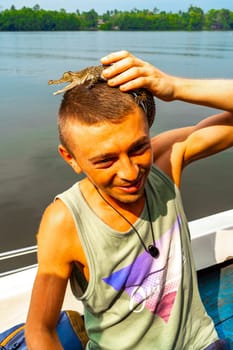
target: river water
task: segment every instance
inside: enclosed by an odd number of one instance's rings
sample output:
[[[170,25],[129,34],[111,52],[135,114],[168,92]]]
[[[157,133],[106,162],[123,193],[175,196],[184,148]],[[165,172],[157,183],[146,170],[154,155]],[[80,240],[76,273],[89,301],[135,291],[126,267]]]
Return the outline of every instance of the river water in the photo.
[[[233,78],[233,32],[53,32],[43,32],[7,33],[1,32],[0,37],[0,74],[1,78],[0,99],[0,223],[0,251],[6,251],[36,244],[35,236],[43,210],[53,199],[55,195],[68,187],[76,181],[77,177],[58,155],[57,150],[58,143],[56,121],[57,110],[62,96],[51,95],[58,86],[47,86],[47,80],[59,78],[64,71],[81,69],[89,65],[99,64],[99,58],[112,51],[126,49],[169,73],[186,77],[205,78],[214,77]],[[186,169],[183,178],[182,192],[188,218],[192,219],[233,208],[233,148],[208,159],[200,161]],[[210,109],[177,102],[165,103],[157,100],[157,121],[153,127],[152,134],[176,127],[192,124],[215,111]]]

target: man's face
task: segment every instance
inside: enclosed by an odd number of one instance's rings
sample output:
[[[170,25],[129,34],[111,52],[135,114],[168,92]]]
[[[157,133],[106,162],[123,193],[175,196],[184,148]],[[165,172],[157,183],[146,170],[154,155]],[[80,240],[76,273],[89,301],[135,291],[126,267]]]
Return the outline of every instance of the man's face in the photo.
[[[79,170],[85,173],[91,183],[95,185],[102,193],[106,199],[116,200],[125,203],[132,203],[138,200],[144,193],[144,187],[152,162],[152,152],[148,124],[144,114],[141,108],[135,108],[135,111],[129,115],[117,124],[109,123],[105,122],[100,124],[94,125],[75,124],[70,126],[69,135],[73,154],[78,166]]]

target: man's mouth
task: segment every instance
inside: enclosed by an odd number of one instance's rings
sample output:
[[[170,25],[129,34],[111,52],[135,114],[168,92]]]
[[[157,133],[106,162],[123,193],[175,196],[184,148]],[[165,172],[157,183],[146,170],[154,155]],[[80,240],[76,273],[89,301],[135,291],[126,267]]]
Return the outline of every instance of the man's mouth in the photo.
[[[139,191],[140,190],[143,183],[143,177],[140,177],[138,180],[131,183],[126,184],[124,185],[118,186],[118,188],[127,193],[134,193]]]

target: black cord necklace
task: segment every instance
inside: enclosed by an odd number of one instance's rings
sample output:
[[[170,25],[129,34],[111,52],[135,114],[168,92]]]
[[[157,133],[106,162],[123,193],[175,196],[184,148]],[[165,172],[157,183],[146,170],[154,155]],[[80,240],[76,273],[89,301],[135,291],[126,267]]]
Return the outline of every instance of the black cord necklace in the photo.
[[[97,192],[104,201],[119,215],[130,225],[137,235],[140,241],[146,252],[152,256],[154,258],[158,258],[160,254],[159,250],[156,246],[155,243],[154,232],[149,207],[146,191],[144,190],[146,205],[149,219],[151,232],[153,241],[148,247],[145,244],[142,238],[134,225],[120,212],[109,202],[104,197],[96,186],[94,185],[97,191]]]

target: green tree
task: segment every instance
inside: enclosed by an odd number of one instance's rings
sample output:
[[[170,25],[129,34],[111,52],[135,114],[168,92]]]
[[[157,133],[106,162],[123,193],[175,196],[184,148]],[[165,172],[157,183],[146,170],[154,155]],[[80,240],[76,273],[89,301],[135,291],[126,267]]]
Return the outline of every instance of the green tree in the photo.
[[[212,30],[229,30],[233,28],[232,14],[229,10],[225,9],[217,10],[212,9],[207,12],[205,19],[205,29]]]
[[[92,10],[85,12],[82,13],[80,18],[81,20],[81,25],[82,29],[92,29],[96,30],[98,25],[98,14],[93,8]]]
[[[200,7],[190,6],[187,12],[167,13],[164,11],[160,12],[156,7],[152,10],[145,9],[141,10],[135,8],[130,11],[120,11],[116,9],[108,11],[100,17],[94,9],[82,13],[78,10],[74,13],[67,13],[65,9],[60,9],[60,11],[48,11],[41,9],[37,3],[33,8],[25,7],[17,10],[13,4],[11,8],[0,12],[0,31],[47,30],[53,31],[60,30],[96,30],[100,29],[105,30],[187,30],[200,30],[204,29],[211,30],[233,30],[233,12],[226,9],[216,10],[212,9],[206,15]]]
[[[196,30],[201,30],[203,29],[204,19],[204,13],[202,9],[198,7],[190,6],[188,10],[188,19],[187,30],[195,31]]]
[[[33,8],[34,11],[39,11],[40,9],[40,7],[37,3]]]

